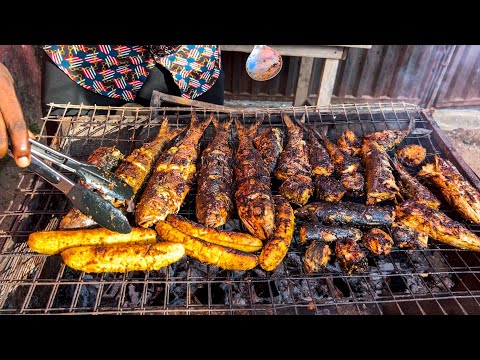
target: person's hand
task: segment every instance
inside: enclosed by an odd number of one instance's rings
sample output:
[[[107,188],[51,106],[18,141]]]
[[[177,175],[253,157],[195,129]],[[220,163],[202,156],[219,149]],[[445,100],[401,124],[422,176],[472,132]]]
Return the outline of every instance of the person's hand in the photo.
[[[24,119],[22,110],[14,89],[14,81],[9,71],[4,65],[0,63],[0,158],[2,158],[7,154],[8,146],[8,139],[10,138],[12,146],[12,152],[16,162],[19,167],[27,167],[30,163],[30,147],[28,130]]]

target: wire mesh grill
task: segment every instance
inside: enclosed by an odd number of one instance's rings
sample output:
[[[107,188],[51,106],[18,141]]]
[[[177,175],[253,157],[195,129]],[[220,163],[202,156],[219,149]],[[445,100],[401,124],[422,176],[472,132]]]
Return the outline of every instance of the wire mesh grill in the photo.
[[[47,256],[31,252],[24,242],[32,231],[55,229],[60,219],[71,207],[65,196],[30,171],[20,173],[15,200],[0,217],[0,297],[0,313],[41,314],[77,313],[82,314],[120,314],[124,313],[149,314],[480,314],[480,259],[476,253],[457,249],[431,240],[427,250],[402,250],[395,247],[389,255],[374,255],[368,251],[369,271],[363,274],[344,275],[335,262],[319,273],[306,273],[302,266],[305,247],[299,243],[297,230],[288,254],[275,271],[266,272],[258,268],[248,271],[228,271],[204,264],[188,257],[159,271],[89,274],[73,270],[63,264],[60,256]],[[85,160],[91,151],[101,146],[115,145],[126,155],[154,137],[158,132],[162,116],[167,114],[170,124],[177,126],[189,124],[190,108],[109,108],[52,104],[41,131],[41,139],[52,138],[52,146],[81,160]],[[400,103],[390,104],[348,104],[323,107],[281,108],[288,113],[299,118],[305,114],[307,122],[330,125],[328,137],[335,139],[343,130],[350,128],[358,135],[386,129],[405,129],[412,117],[417,128],[429,128],[429,122],[415,105]],[[266,115],[262,126],[283,127],[279,108],[269,109],[248,109],[216,114],[221,120],[233,114],[246,123],[250,123],[262,114]],[[434,153],[449,158],[429,134],[422,137],[409,136],[404,142],[420,144],[427,149],[427,161],[432,161]],[[195,202],[196,184],[183,204],[180,214],[195,221]],[[201,140],[202,150],[214,134],[210,125]],[[49,123],[59,123],[58,131],[52,137],[45,133]],[[243,230],[237,217],[225,225],[229,229]],[[200,120],[209,115],[208,109],[195,110]],[[456,220],[461,220],[447,207],[441,207],[442,211]],[[230,139],[236,147],[236,132],[232,126]],[[480,225],[468,225],[469,229],[478,234]],[[273,194],[277,193],[278,183],[273,179]],[[71,116],[72,111],[79,114]]]

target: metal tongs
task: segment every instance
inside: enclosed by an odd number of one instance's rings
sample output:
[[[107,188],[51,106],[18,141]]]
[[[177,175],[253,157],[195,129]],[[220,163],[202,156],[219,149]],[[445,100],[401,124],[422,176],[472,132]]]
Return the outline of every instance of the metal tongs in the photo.
[[[104,171],[91,164],[84,163],[69,157],[55,150],[30,138],[31,150],[31,161],[29,168],[42,177],[65,194],[72,202],[74,206],[84,214],[91,217],[100,225],[112,231],[123,233],[128,233],[132,230],[127,219],[120,209],[114,207],[111,202],[103,198],[98,194],[76,183],[41,160],[42,159],[50,161],[68,171],[75,173],[90,186],[101,191],[104,194],[120,200],[131,200],[134,195],[133,188],[112,173]]]

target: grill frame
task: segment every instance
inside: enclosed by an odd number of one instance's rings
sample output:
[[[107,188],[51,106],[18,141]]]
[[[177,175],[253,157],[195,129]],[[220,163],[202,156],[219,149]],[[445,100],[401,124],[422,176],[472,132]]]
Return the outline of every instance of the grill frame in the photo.
[[[63,194],[34,174],[26,170],[20,174],[16,192],[17,198],[0,217],[0,245],[4,239],[0,254],[0,313],[27,314],[322,314],[480,314],[480,259],[478,254],[430,241],[429,249],[409,251],[395,248],[388,256],[369,255],[370,273],[346,276],[333,265],[320,273],[306,274],[299,264],[305,248],[299,245],[297,229],[289,253],[277,270],[269,274],[259,268],[246,272],[222,271],[188,258],[159,271],[118,274],[87,274],[70,269],[63,264],[60,257],[37,254],[29,250],[25,242],[30,232],[56,228],[61,217],[71,208]],[[191,109],[178,107],[146,108],[103,107],[66,104],[62,105],[51,104],[40,132],[40,140],[52,139],[52,147],[83,160],[94,148],[115,143],[128,152],[149,140],[158,132],[161,116],[168,113],[170,123],[178,126],[188,123]],[[452,161],[476,187],[480,188],[480,180],[452,147],[428,112],[411,103],[381,103],[377,104],[344,104],[319,107],[289,107],[281,109],[298,118],[305,113],[307,122],[336,126],[328,132],[334,140],[347,126],[356,132],[359,128],[366,132],[406,127],[413,116],[416,127],[433,130],[432,134],[420,137],[409,136],[404,143],[416,143],[427,147],[427,160],[432,160],[434,154],[439,154]],[[262,125],[282,126],[279,108],[256,109],[234,109],[230,114],[215,112],[221,119],[233,115],[248,123],[263,114],[267,115]],[[194,199],[196,188],[195,184],[179,214],[194,219]],[[55,136],[46,136],[47,122],[59,122]],[[214,133],[211,125],[201,139],[202,151]],[[210,113],[209,109],[196,109],[197,116],[202,119]],[[447,206],[440,209],[454,219],[460,220]],[[480,233],[480,225],[466,225],[476,234]],[[87,115],[68,116],[73,109]],[[231,140],[236,146],[235,131],[231,129]],[[230,223],[241,230],[240,222],[235,220]],[[242,293],[244,298],[236,299],[237,293]],[[274,180],[274,194],[278,187]]]

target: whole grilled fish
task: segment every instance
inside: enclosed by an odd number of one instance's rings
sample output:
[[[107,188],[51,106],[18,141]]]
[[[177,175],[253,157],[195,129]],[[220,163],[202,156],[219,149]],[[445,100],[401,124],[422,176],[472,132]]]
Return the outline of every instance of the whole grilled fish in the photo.
[[[198,143],[208,125],[211,122],[212,116],[201,123],[193,113],[190,124],[184,137],[161,155],[155,164],[153,173],[149,180],[137,206],[135,214],[135,219],[138,225],[145,228],[150,227],[160,220],[164,220],[167,215],[177,213],[190,189],[196,170],[196,163],[198,156],[199,148]]]
[[[217,118],[213,117],[212,121],[215,127],[215,135],[213,139],[202,153],[201,160],[196,199],[196,214],[198,222],[209,227],[218,227],[225,224],[230,217],[233,209],[233,152],[228,143],[228,130],[232,121],[231,119],[223,124],[219,123]]]
[[[132,187],[135,195],[136,195],[150,174],[153,168],[153,166],[168,143],[172,140],[184,130],[183,128],[169,129],[167,117],[164,117],[157,137],[152,141],[143,145],[141,148],[135,150],[120,164],[115,173],[119,178],[123,180]],[[117,201],[113,204],[118,207],[127,205],[125,201]],[[128,210],[133,212],[133,206],[129,206]],[[133,205],[133,199],[132,201],[130,205]]]
[[[463,177],[452,163],[435,155],[434,162],[423,166],[418,175],[426,180],[437,188],[445,199],[462,217],[475,223],[480,224],[480,192],[474,187]]]
[[[287,143],[281,155],[274,173],[275,177],[283,182],[280,188],[280,194],[284,196],[289,202],[300,205],[304,205],[313,194],[313,183],[311,177],[311,167],[308,158],[308,153],[305,141],[303,139],[303,128],[292,122],[289,116],[283,113],[283,119],[287,128]],[[304,123],[304,116],[300,122]]]
[[[411,229],[425,233],[431,238],[458,248],[480,251],[480,237],[470,231],[462,224],[450,218],[443,213],[427,206],[409,199],[396,207],[396,220]]]
[[[374,141],[363,141],[362,148],[362,156],[366,178],[367,204],[375,204],[382,201],[391,200],[395,200],[396,195],[399,193],[399,189],[395,181],[387,152],[381,145]]]
[[[254,145],[260,153],[265,162],[270,174],[274,171],[279,157],[282,151],[283,147],[283,134],[281,130],[270,126],[265,130],[253,139]]]
[[[320,143],[316,137],[311,128],[307,133],[307,139],[309,151],[309,162],[311,165],[312,171],[312,175],[329,176],[334,173],[334,166],[326,149]]]
[[[422,184],[416,179],[408,173],[402,165],[395,159],[393,159],[392,163],[399,176],[401,188],[400,189],[401,194],[407,197],[424,204],[435,209],[438,209],[440,202],[435,195],[432,194],[431,191]]]
[[[105,171],[110,171],[117,167],[120,162],[125,156],[117,149],[114,147],[101,147],[92,152],[88,158],[86,163],[92,164]],[[84,214],[76,208],[72,208],[61,220],[59,225],[59,229],[75,229],[88,228],[97,225],[97,224],[91,217]],[[82,185],[92,190],[93,189],[82,181]]]
[[[273,234],[275,209],[271,189],[270,175],[265,163],[260,153],[254,146],[252,140],[255,133],[262,120],[262,118],[251,127],[249,129],[237,120],[234,121],[238,132],[239,143],[235,158],[235,165],[234,169],[235,179],[235,199],[239,217],[242,222],[249,232],[262,240],[267,240]]]
[[[335,225],[339,225],[343,224],[351,226],[368,227],[377,227],[381,226],[390,227],[394,219],[394,211],[388,206],[378,207],[380,206],[367,206],[362,204],[344,201],[335,203],[325,202],[316,202],[308,204],[296,210],[295,211],[295,216],[301,219],[311,220],[313,216],[317,217],[319,221]]]

